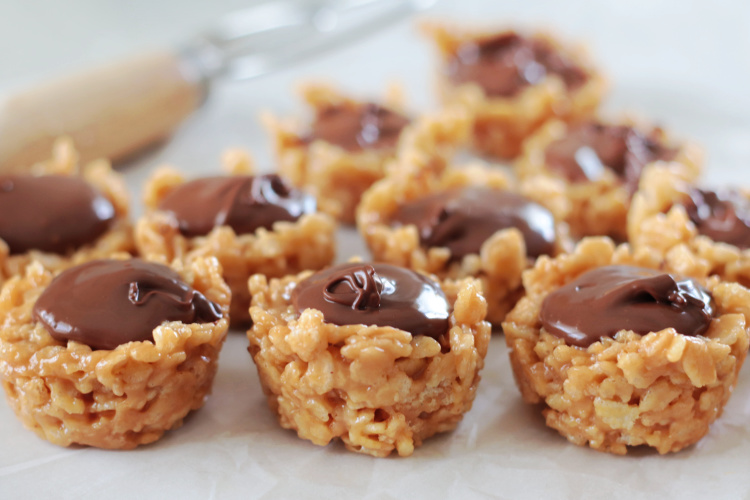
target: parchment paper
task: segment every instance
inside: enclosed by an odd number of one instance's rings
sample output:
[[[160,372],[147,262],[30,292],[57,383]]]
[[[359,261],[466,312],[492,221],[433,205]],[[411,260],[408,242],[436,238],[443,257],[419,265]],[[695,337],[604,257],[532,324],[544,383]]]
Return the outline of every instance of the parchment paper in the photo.
[[[224,346],[214,390],[205,407],[188,418],[184,425],[153,445],[126,452],[52,446],[21,426],[6,404],[0,402],[0,498],[182,498],[338,498],[369,499],[396,498],[507,498],[511,499],[586,498],[632,499],[637,498],[747,498],[750,494],[748,463],[750,456],[750,367],[744,367],[736,390],[725,411],[701,443],[668,457],[640,448],[621,458],[572,445],[544,425],[539,409],[523,404],[513,381],[502,336],[494,336],[474,407],[455,431],[426,441],[410,458],[377,459],[348,452],[340,445],[317,447],[280,428],[265,404],[243,332],[233,332]],[[697,138],[710,153],[706,179],[711,183],[750,184],[750,100],[746,99],[750,71],[744,57],[750,50],[747,34],[750,9],[744,2],[711,3],[698,1],[568,2],[501,2],[475,0],[443,3],[438,12],[451,19],[467,18],[553,26],[567,35],[586,39],[616,84],[609,102],[609,110],[633,109],[657,119],[680,134]],[[395,77],[405,83],[408,101],[418,110],[429,106],[431,54],[408,24],[401,24],[370,40],[264,80],[242,85],[219,85],[203,110],[162,149],[124,170],[132,193],[136,193],[155,164],[170,162],[192,175],[216,172],[221,149],[239,144],[255,152],[261,170],[272,166],[267,138],[254,119],[262,108],[292,114],[302,108],[290,93],[294,83],[305,77],[324,76],[362,94],[379,95],[386,81]],[[352,230],[343,230],[339,256],[342,260],[353,254],[367,255]],[[140,194],[132,196],[138,216]]]
[[[613,456],[573,445],[545,426],[537,408],[524,405],[513,382],[502,337],[494,337],[474,407],[455,431],[429,440],[409,458],[377,459],[348,452],[340,444],[321,448],[297,438],[295,433],[281,429],[265,404],[243,333],[233,333],[224,348],[213,394],[203,409],[193,414],[181,429],[170,432],[158,443],[128,452],[60,448],[45,442],[23,428],[6,405],[0,406],[2,457],[0,464],[0,495],[4,498],[130,498],[496,498],[595,498],[603,496],[614,499],[651,498],[743,498],[750,492],[747,469],[750,441],[747,422],[750,415],[750,380],[746,369],[723,417],[713,425],[708,436],[691,448],[665,457],[639,448],[624,457]]]

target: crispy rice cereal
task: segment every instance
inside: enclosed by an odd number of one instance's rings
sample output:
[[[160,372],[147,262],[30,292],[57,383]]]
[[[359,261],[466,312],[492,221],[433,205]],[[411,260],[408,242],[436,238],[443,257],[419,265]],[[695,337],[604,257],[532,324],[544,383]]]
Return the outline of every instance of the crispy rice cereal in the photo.
[[[91,244],[85,245],[66,255],[34,250],[19,254],[11,255],[7,243],[0,238],[0,284],[13,276],[23,274],[25,268],[33,261],[38,261],[46,268],[56,272],[92,260],[106,258],[117,252],[132,252],[134,248],[131,224],[128,220],[129,205],[127,191],[122,177],[113,171],[107,160],[96,160],[84,166],[79,166],[77,153],[70,138],[60,138],[55,141],[52,158],[47,161],[33,165],[30,169],[30,173],[35,176],[50,175],[65,175],[69,176],[80,175],[103,194],[115,207],[116,219],[108,231]]]
[[[734,283],[724,283],[715,278],[703,281],[717,303],[718,313],[705,336],[684,336],[669,328],[642,336],[623,329],[612,339],[605,338],[586,348],[574,347],[541,329],[539,315],[542,302],[548,294],[591,269],[612,264],[622,264],[659,268],[660,259],[649,252],[633,252],[625,245],[616,248],[607,238],[590,238],[582,240],[573,253],[553,259],[541,257],[534,268],[523,275],[527,294],[510,313],[503,325],[515,378],[525,401],[532,404],[543,403],[547,425],[557,430],[571,442],[616,454],[626,454],[628,446],[647,445],[662,453],[677,451],[698,441],[708,432],[708,427],[721,413],[732,391],[748,348],[747,316],[750,311],[750,291]],[[693,267],[684,266],[679,272],[692,276]]]
[[[498,231],[482,245],[479,254],[467,255],[459,262],[450,262],[450,249],[443,247],[425,248],[421,246],[417,227],[411,224],[395,227],[390,226],[390,218],[400,205],[440,191],[463,186],[480,186],[518,192],[547,208],[557,218],[556,198],[550,198],[544,180],[540,179],[534,186],[530,183],[520,186],[500,169],[475,164],[461,168],[447,168],[446,164],[415,148],[409,154],[403,155],[389,176],[373,185],[364,195],[358,211],[358,227],[376,261],[381,261],[456,280],[470,275],[480,279],[488,306],[487,320],[498,326],[522,294],[521,273],[534,262],[527,256],[525,243],[521,232],[514,228]],[[564,224],[557,224],[556,254],[572,247]]]
[[[512,97],[487,96],[479,85],[471,83],[456,85],[449,80],[442,71],[448,61],[454,57],[459,47],[466,42],[475,41],[510,30],[495,30],[465,29],[438,23],[426,22],[419,27],[436,45],[439,56],[438,95],[444,104],[464,107],[474,119],[473,143],[475,148],[482,153],[502,159],[512,159],[520,154],[523,141],[548,120],[555,118],[567,121],[579,119],[592,115],[596,110],[608,86],[605,78],[591,63],[584,47],[571,47],[561,44],[554,36],[544,33],[530,34],[531,38],[544,40],[555,49],[567,56],[588,73],[588,80],[578,89],[569,92],[559,75],[548,74],[540,83],[528,86]]]
[[[669,266],[683,273],[682,268],[688,266],[701,276],[719,275],[722,280],[737,282],[746,287],[750,286],[750,250],[742,249],[730,244],[714,241],[709,237],[699,234],[695,226],[690,220],[683,206],[677,203],[687,196],[693,180],[680,169],[671,166],[655,167],[645,170],[634,198],[628,217],[628,234],[630,243],[637,248],[647,248],[651,251],[663,256]],[[750,198],[750,193],[743,194]]]
[[[215,323],[197,324],[166,322],[153,330],[154,341],[131,342],[110,350],[93,350],[86,345],[73,341],[65,343],[53,339],[42,324],[33,322],[32,309],[36,300],[53,278],[53,273],[34,261],[23,275],[8,279],[0,293],[0,316],[3,326],[0,330],[0,376],[8,402],[24,425],[52,443],[63,446],[76,444],[115,449],[128,449],[155,441],[166,431],[180,426],[184,417],[191,411],[201,407],[210,391],[220,350],[228,328],[228,320],[224,318]],[[231,293],[221,277],[221,267],[215,259],[194,259],[189,266],[176,268],[186,282],[219,305],[226,315]]]
[[[616,240],[623,241],[627,239],[627,215],[631,200],[631,193],[611,170],[606,169],[601,179],[589,182],[571,182],[547,168],[545,157],[546,149],[550,144],[566,135],[568,127],[566,123],[559,121],[551,121],[538,130],[524,145],[522,155],[518,160],[515,167],[519,177],[525,180],[544,178],[549,186],[549,195],[554,197],[561,210],[562,217],[569,225],[571,234],[578,237],[604,235],[612,237]],[[699,175],[702,163],[702,153],[699,147],[689,143],[677,143],[661,129],[655,129],[660,140],[667,146],[679,148],[672,164],[673,169],[682,171],[681,175],[694,180]],[[627,118],[616,123],[631,126],[639,130],[651,130],[652,126]]]
[[[136,245],[140,253],[151,259],[169,263],[174,259],[192,260],[209,256],[217,257],[222,267],[224,278],[232,291],[230,317],[233,324],[240,324],[249,321],[248,309],[250,301],[247,280],[252,274],[262,273],[272,277],[282,276],[308,269],[319,269],[331,263],[335,255],[335,221],[324,213],[305,214],[295,222],[280,221],[273,224],[273,230],[259,228],[252,234],[237,235],[229,226],[216,227],[206,236],[189,238],[182,235],[171,217],[157,210],[160,201],[175,187],[186,181],[179,172],[165,167],[156,171],[144,189],[144,200],[149,212],[137,222],[135,230]],[[240,151],[229,151],[224,158],[225,165],[232,175],[249,174],[253,171],[249,155]]]
[[[348,224],[354,224],[356,208],[364,191],[385,175],[387,163],[395,157],[397,148],[369,149],[353,152],[321,140],[315,140],[307,144],[304,137],[306,126],[296,120],[279,120],[270,115],[264,115],[264,121],[274,140],[279,172],[297,186],[305,188],[318,198],[321,210]],[[343,103],[360,104],[357,100],[345,96],[332,87],[319,84],[306,84],[301,89],[302,97],[314,110]],[[434,147],[453,147],[467,140],[469,122],[463,114],[449,113],[444,117],[453,124],[446,133],[435,137],[438,141]],[[385,106],[403,113],[403,99],[399,89],[393,86],[385,100]],[[413,125],[407,125],[401,135],[406,134]]]
[[[298,436],[323,446],[339,437],[350,450],[384,458],[396,449],[400,456],[407,456],[427,438],[437,433],[452,430],[470,408],[474,399],[490,337],[490,325],[484,321],[486,304],[479,291],[479,284],[471,279],[441,283],[449,302],[455,303],[450,320],[451,327],[442,345],[429,336],[416,336],[396,328],[358,325],[338,326],[324,322],[321,311],[307,309],[298,317],[289,299],[291,289],[312,273],[306,272],[299,275],[268,281],[260,274],[250,278],[253,327],[247,333],[250,343],[249,351],[254,359],[270,408],[279,414],[281,427],[297,430]]]

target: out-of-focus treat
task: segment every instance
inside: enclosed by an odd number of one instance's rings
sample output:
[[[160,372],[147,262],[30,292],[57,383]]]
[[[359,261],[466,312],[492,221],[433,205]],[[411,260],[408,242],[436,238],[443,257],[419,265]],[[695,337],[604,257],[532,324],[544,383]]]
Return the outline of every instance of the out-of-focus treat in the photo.
[[[546,423],[574,443],[617,454],[625,454],[630,446],[648,445],[661,453],[675,452],[700,440],[708,432],[710,424],[719,417],[734,388],[748,348],[747,318],[750,311],[750,291],[737,284],[723,282],[716,278],[690,278],[701,272],[687,261],[679,272],[648,251],[634,251],[625,245],[616,248],[608,238],[586,238],[572,252],[555,258],[541,257],[533,269],[524,274],[525,295],[502,323],[515,377],[525,402],[542,405]]]
[[[365,193],[358,211],[358,227],[375,259],[452,279],[479,277],[488,305],[488,320],[495,325],[499,324],[521,295],[521,274],[540,255],[555,255],[572,246],[564,225],[557,222],[555,215],[556,205],[547,203],[546,188],[542,182],[535,186],[527,183],[522,187],[502,170],[477,164],[461,167],[449,167],[447,162],[415,147],[403,155],[393,166],[391,173]]]
[[[750,286],[750,192],[729,188],[714,190],[697,187],[695,179],[670,166],[651,167],[645,171],[628,216],[628,238],[634,247],[658,254],[677,270],[686,265],[699,269],[702,276],[719,275],[723,280],[737,282],[745,286]]]
[[[201,407],[210,391],[221,346],[227,333],[230,291],[222,279],[216,259],[196,259],[188,266],[173,269],[156,263],[124,258],[120,259],[94,260],[66,269],[55,277],[38,262],[30,264],[23,275],[8,279],[0,293],[0,316],[4,320],[0,332],[0,377],[8,401],[24,425],[52,443],[63,446],[76,444],[115,449],[128,449],[157,440],[165,431],[179,427],[187,413]]]
[[[340,265],[315,273],[308,272],[269,281],[262,275],[253,276],[250,281],[253,326],[248,332],[251,353],[270,407],[277,413],[282,427],[295,430],[301,437],[321,446],[340,438],[349,450],[376,456],[386,456],[395,450],[400,456],[408,456],[427,438],[437,433],[452,430],[472,406],[490,338],[490,325],[484,321],[486,304],[479,291],[478,283],[471,279],[438,282],[431,278],[407,269],[382,263],[368,264],[355,262]]]
[[[418,230],[422,246],[427,248],[438,247],[448,248],[452,260],[460,260],[467,255],[479,253],[484,242],[497,232],[509,228],[517,228],[521,233],[529,256],[533,258],[554,253],[556,236],[554,218],[549,210],[517,193],[474,185],[447,189],[403,204],[391,218],[393,226],[415,225]]]
[[[636,190],[643,170],[650,164],[673,162],[673,169],[681,169],[685,177],[696,178],[700,172],[702,158],[698,148],[688,143],[679,143],[669,138],[664,130],[629,120],[610,122],[599,120],[590,120],[571,124],[555,121],[547,123],[525,143],[523,154],[516,163],[516,172],[523,180],[545,179],[550,197],[554,199],[573,236],[577,237],[605,235],[623,242],[627,237],[627,215],[633,194]]]
[[[549,34],[539,33],[526,34],[512,30],[475,30],[434,23],[424,23],[421,28],[436,44],[439,54],[439,95],[444,104],[464,106],[474,118],[473,146],[482,153],[502,159],[512,159],[520,153],[523,141],[550,119],[577,120],[590,116],[596,111],[607,86],[604,78],[591,63],[583,50],[562,44]]]
[[[309,135],[304,137],[304,142],[309,143],[316,141],[321,141],[351,152],[358,152],[364,150],[388,150],[392,152],[397,145],[401,132],[410,122],[409,118],[395,110],[373,102],[357,102],[350,99],[327,107],[317,108],[315,117]]]
[[[56,271],[90,260],[107,257],[118,252],[132,252],[134,248],[131,225],[128,220],[128,198],[122,178],[112,170],[108,162],[99,160],[82,167],[78,165],[77,153],[68,139],[59,139],[55,144],[53,158],[46,162],[35,165],[30,169],[30,175],[0,175],[0,283],[15,275],[22,274],[26,266],[35,259],[51,270]]]
[[[346,96],[330,86],[308,84],[302,88],[303,97],[314,112],[314,119],[309,125],[293,120],[281,121],[269,116],[263,117],[274,139],[279,171],[295,185],[314,194],[319,201],[321,210],[346,223],[353,224],[357,206],[364,191],[385,175],[387,163],[393,159],[402,136],[410,128],[411,120],[404,114],[401,93],[394,88],[382,103],[361,101]],[[468,122],[464,116],[449,112],[445,118],[454,122],[452,133],[437,136],[436,148],[455,146],[466,140]]]
[[[694,186],[688,194],[687,198],[680,201],[684,206],[690,220],[696,227],[699,234],[706,236],[715,241],[729,244],[740,249],[750,248],[750,199],[738,190],[730,188],[717,190],[701,189]]]
[[[136,242],[139,252],[151,259],[170,262],[174,259],[190,261],[209,256],[216,256],[223,269],[223,274],[232,291],[231,319],[234,325],[249,321],[248,307],[250,302],[247,281],[252,274],[259,273],[277,277],[310,269],[319,269],[332,261],[335,254],[335,222],[330,216],[316,212],[316,198],[291,186],[287,181],[275,174],[253,176],[249,158],[245,153],[235,152],[228,153],[226,161],[232,176],[201,178],[186,182],[178,172],[167,168],[159,169],[145,187],[145,201],[149,211],[136,225]]]
[[[156,209],[168,214],[175,219],[181,234],[188,237],[205,236],[218,226],[227,226],[232,228],[236,234],[251,234],[260,228],[271,230],[277,221],[296,222],[302,215],[316,213],[316,201],[314,197],[291,187],[287,182],[276,174],[264,175],[241,175],[199,178],[177,186],[162,198]]]

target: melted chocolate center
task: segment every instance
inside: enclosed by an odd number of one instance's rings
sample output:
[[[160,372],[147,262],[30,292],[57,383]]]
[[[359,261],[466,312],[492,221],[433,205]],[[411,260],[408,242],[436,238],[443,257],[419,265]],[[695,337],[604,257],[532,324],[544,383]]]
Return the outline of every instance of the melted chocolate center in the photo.
[[[458,48],[454,57],[448,63],[447,74],[454,83],[459,84],[471,82],[480,85],[487,95],[506,97],[512,96],[525,87],[539,83],[549,74],[559,75],[569,89],[577,89],[588,79],[586,72],[556,50],[547,42],[543,40],[523,37],[516,33],[510,32],[476,41],[466,42]]]
[[[485,241],[500,229],[515,228],[521,230],[527,249],[527,255],[534,258],[540,255],[553,253],[555,241],[555,219],[548,210],[520,195],[511,192],[481,187],[465,187],[439,192],[403,205],[393,215],[392,222],[403,225],[411,224],[417,226],[422,245],[426,247],[447,247],[451,252],[451,260],[461,259],[468,254],[477,254]]]
[[[641,335],[671,327],[681,334],[695,336],[706,332],[715,313],[715,306],[709,292],[692,279],[677,279],[670,275],[657,270],[628,266],[608,266],[588,271],[572,282],[549,294],[542,303],[540,318],[543,327],[551,334],[564,339],[567,344],[584,348],[605,337],[612,337],[621,330],[631,330]]]
[[[729,190],[720,192],[705,190],[693,189],[683,204],[690,219],[696,226],[699,233],[709,237],[714,241],[727,243],[743,249],[750,248],[750,201],[735,190]]]
[[[292,294],[292,303],[298,312],[308,309],[316,309],[321,311],[326,322],[338,325],[360,324],[392,327],[407,331],[414,335],[425,335],[437,339],[449,330],[450,306],[438,284],[432,280],[411,270],[381,263],[368,264],[358,263],[346,263],[318,272],[298,284]]]
[[[93,242],[110,228],[115,218],[115,209],[109,200],[89,184],[79,177],[51,175],[38,177],[32,176],[0,176],[0,236],[8,245],[12,255],[34,250],[64,254]]]
[[[356,151],[364,149],[394,148],[402,130],[409,122],[408,118],[388,108],[372,103],[367,103],[360,105],[347,105],[331,106],[320,110],[312,127],[312,132],[307,141],[319,139],[338,146],[349,151]]]
[[[186,324],[215,322],[222,318],[222,314],[218,306],[183,282],[176,272],[165,266],[136,259],[126,260],[102,260],[92,261],[66,270],[56,277],[39,297],[33,309],[33,319],[43,324],[52,337],[63,342],[73,340],[87,345],[94,349],[113,349],[120,345],[133,341],[153,341],[152,329],[167,321],[179,321]]]
[[[593,122],[588,122],[570,128],[566,136],[550,144],[546,150],[546,162],[549,167],[572,182],[594,181],[600,179],[605,168],[612,170],[632,192],[636,191],[643,168],[646,164],[659,160],[670,161],[676,154],[676,150],[664,146],[656,136],[657,128],[651,136],[646,136],[631,127],[606,125]]]
[[[184,235],[190,237],[208,234],[214,227],[229,226],[238,234],[249,234],[260,228],[271,229],[274,222],[281,221],[295,221],[304,214],[313,213],[316,209],[316,202],[315,198],[292,187],[275,173],[261,176],[235,176],[202,178],[181,185],[172,190],[159,204],[159,209],[172,214],[178,222],[180,232]]]

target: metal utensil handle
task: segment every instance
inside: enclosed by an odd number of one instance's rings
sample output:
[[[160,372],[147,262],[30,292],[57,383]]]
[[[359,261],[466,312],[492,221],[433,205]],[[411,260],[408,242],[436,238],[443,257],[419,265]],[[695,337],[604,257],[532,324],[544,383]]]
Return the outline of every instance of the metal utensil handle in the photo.
[[[344,46],[352,41],[369,35],[416,11],[430,7],[437,0],[311,0],[304,2],[297,0],[277,0],[271,3],[262,4],[230,15],[198,41],[212,60],[203,61],[202,67],[213,69],[215,75],[220,75],[232,80],[245,80],[260,76],[327,51],[337,46]]]

